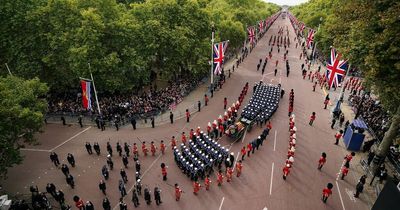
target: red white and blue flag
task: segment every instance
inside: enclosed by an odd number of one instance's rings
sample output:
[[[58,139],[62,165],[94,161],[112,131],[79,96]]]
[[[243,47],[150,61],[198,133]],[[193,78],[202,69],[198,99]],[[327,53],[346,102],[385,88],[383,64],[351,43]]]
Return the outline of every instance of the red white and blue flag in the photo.
[[[248,33],[248,37],[250,44],[253,44],[255,41],[255,29],[254,27],[250,27],[247,29]]]
[[[310,28],[308,34],[306,42],[307,46],[307,48],[310,48],[313,43],[314,43],[314,39],[315,33],[316,31]]]
[[[301,34],[305,28],[305,24],[302,22],[300,22],[300,28],[299,26],[300,32]]]
[[[344,77],[348,68],[348,61],[346,60],[340,60],[341,58],[341,54],[336,52],[337,51],[333,48],[332,47],[331,52],[330,60],[328,60],[326,77],[330,88],[334,87],[338,87],[339,83],[341,82],[343,77]]]
[[[263,32],[264,30],[264,22],[262,19],[261,22],[260,20],[258,24],[259,28],[259,32]]]
[[[83,106],[85,109],[90,110],[92,109],[91,102],[91,82],[86,80],[81,80],[82,94],[82,100]]]
[[[220,74],[222,70],[222,66],[224,61],[226,49],[227,49],[228,43],[229,42],[226,41],[222,42],[214,44],[213,49],[213,60],[214,74]]]

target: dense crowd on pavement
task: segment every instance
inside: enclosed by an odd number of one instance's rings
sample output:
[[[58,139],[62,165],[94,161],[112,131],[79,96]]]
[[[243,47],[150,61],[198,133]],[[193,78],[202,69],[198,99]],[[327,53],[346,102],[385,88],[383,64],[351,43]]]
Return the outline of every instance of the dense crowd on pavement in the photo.
[[[168,87],[159,89],[155,86],[146,91],[141,94],[126,94],[106,96],[99,96],[99,101],[102,114],[105,119],[110,119],[116,115],[125,116],[146,117],[153,116],[161,112],[168,110],[172,104],[176,104],[182,101],[182,98],[188,94],[199,84],[198,80],[182,79],[172,82],[170,81]],[[96,107],[93,93],[92,96],[92,105],[93,109],[92,112],[83,109],[80,95],[78,93],[77,97],[72,95],[64,97],[53,97],[49,99],[48,114],[70,114],[75,115],[84,114],[89,115],[95,113]]]
[[[361,107],[360,103],[362,99],[362,96],[354,94],[349,98],[349,100],[353,107],[358,109],[360,106],[360,115],[368,126],[375,134],[378,139],[382,140],[385,132],[387,131],[390,125],[390,121],[389,116],[384,110],[379,101],[376,100],[370,97],[364,99],[364,100]]]

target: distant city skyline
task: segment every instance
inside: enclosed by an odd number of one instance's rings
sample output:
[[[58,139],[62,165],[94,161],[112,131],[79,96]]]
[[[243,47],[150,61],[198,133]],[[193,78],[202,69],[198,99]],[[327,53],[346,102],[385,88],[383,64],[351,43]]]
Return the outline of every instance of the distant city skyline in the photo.
[[[269,2],[274,3],[278,5],[287,5],[291,6],[296,5],[309,1],[310,0],[264,0],[265,2]]]

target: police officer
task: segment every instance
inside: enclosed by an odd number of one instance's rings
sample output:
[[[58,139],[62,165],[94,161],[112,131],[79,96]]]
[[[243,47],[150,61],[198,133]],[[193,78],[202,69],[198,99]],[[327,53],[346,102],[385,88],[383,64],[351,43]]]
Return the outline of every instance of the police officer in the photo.
[[[138,195],[136,190],[133,190],[132,195],[132,201],[135,207],[138,207],[140,205]]]
[[[106,195],[106,183],[102,180],[100,180],[99,187],[99,189],[104,193],[102,194]]]
[[[68,166],[66,164],[62,164],[61,169],[62,173],[67,177],[68,176],[70,172]]]
[[[151,203],[151,196],[150,192],[151,193],[149,189],[147,188],[149,187],[145,187],[144,192],[144,198],[146,202],[147,205],[150,205]]]
[[[120,170],[120,174],[122,179],[124,182],[125,184],[128,180],[127,175],[124,169],[122,167]]]
[[[127,168],[129,161],[128,162],[128,157],[125,155],[122,156],[122,161],[125,168]]]
[[[51,194],[55,199],[56,197],[56,188],[54,184],[53,183],[49,183],[46,185],[46,189],[47,193]]]
[[[85,147],[89,155],[93,154],[92,153],[92,147],[89,142],[86,142]]]
[[[55,152],[51,152],[50,155],[50,160],[53,162],[56,167],[58,167],[60,163],[58,157],[58,156]]]
[[[111,210],[111,206],[109,201],[107,197],[103,199],[102,205],[104,210]]]
[[[127,142],[124,142],[124,150],[127,157],[131,156],[130,155],[130,145],[127,144]]]
[[[74,156],[70,153],[68,153],[67,156],[67,160],[72,167],[75,167],[75,161]]]
[[[100,155],[100,147],[98,143],[99,142],[95,142],[93,146],[94,149],[97,155]]]
[[[120,142],[117,142],[116,147],[117,153],[118,151],[120,158],[122,155],[122,148],[120,144],[118,143]]]
[[[113,151],[109,141],[107,143],[107,150],[110,156],[112,156]]]
[[[156,205],[160,205],[162,203],[161,198],[161,190],[157,187],[155,187],[154,190],[154,196],[156,203]]]
[[[133,117],[131,117],[131,122],[133,130],[136,130],[136,119]]]

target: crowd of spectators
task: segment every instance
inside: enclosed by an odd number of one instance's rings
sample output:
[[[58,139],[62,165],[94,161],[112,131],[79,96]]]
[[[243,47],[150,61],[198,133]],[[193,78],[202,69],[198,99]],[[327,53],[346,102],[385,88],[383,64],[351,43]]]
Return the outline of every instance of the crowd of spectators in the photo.
[[[110,120],[117,115],[124,117],[147,118],[156,115],[169,109],[172,104],[176,104],[182,101],[182,98],[187,95],[199,84],[199,80],[189,79],[180,79],[173,82],[169,81],[169,85],[164,88],[157,88],[157,86],[152,86],[147,90],[139,94],[134,93],[115,95],[99,95],[99,102],[103,118]],[[71,95],[64,97],[49,97],[48,114],[89,115],[95,114],[97,110],[97,106],[95,102],[94,94],[92,92],[92,110],[90,111],[85,110],[82,106],[81,93],[77,93],[76,95]]]
[[[364,97],[364,99],[362,102],[362,96],[354,94],[350,96],[349,100],[352,105],[356,110],[360,107],[360,115],[369,128],[373,131],[377,139],[382,140],[385,132],[387,131],[390,125],[390,119],[388,114],[383,108],[380,102],[376,100],[371,97]]]

